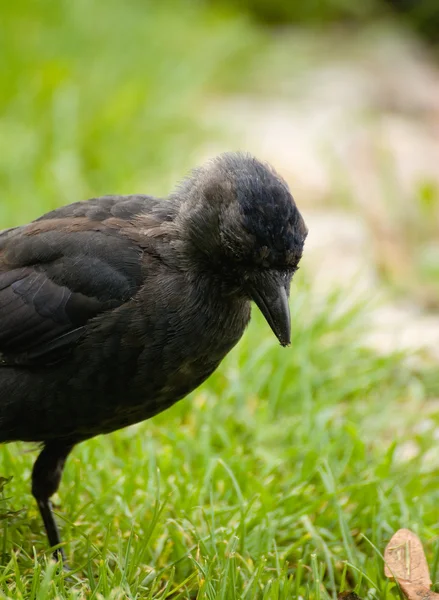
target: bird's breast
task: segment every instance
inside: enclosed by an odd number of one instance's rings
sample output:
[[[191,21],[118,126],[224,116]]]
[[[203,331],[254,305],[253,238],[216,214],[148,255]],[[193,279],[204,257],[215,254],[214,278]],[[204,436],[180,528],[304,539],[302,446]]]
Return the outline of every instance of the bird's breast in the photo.
[[[118,357],[113,369],[113,383],[106,385],[105,405],[102,410],[101,432],[108,432],[147,419],[164,410],[194,390],[212,374],[226,355],[240,339],[250,318],[249,302],[228,300],[221,302],[214,296],[202,303],[195,301],[183,290],[181,294],[170,294],[154,307],[154,320],[141,312],[127,324],[120,340]],[[118,336],[111,336],[113,340]]]
[[[157,362],[157,356],[150,356],[149,349],[145,349],[144,356],[140,358],[139,376],[147,383],[152,372],[156,373],[158,386],[154,400],[155,407],[161,410],[183,397],[196,388],[213,373],[222,360],[240,339],[249,320],[250,312],[248,303],[227,303],[223,306],[203,306],[187,313],[177,322],[171,322],[168,336],[162,348],[161,359]],[[142,358],[146,359],[142,367]],[[147,404],[152,400],[148,397]]]

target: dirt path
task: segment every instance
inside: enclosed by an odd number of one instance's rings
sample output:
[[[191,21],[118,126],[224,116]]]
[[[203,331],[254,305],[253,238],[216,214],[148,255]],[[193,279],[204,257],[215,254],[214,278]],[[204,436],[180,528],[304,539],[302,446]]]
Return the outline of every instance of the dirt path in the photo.
[[[375,40],[361,39],[344,42],[336,51],[323,47],[312,53],[308,44],[304,46],[314,58],[304,68],[285,64],[274,73],[269,81],[270,95],[233,96],[213,101],[207,109],[206,120],[230,132],[233,147],[247,150],[273,163],[288,181],[304,213],[310,232],[306,249],[306,268],[312,271],[316,292],[323,293],[335,286],[342,286],[350,296],[361,294],[374,299],[368,342],[381,351],[423,349],[439,363],[439,314],[425,312],[408,296],[403,300],[391,296],[378,274],[381,257],[404,278],[410,251],[397,238],[396,222],[412,218],[414,193],[426,182],[439,188],[439,70],[415,43],[392,32],[378,33]],[[205,150],[205,154],[210,155],[232,146],[229,139]],[[259,68],[267,76],[272,58]],[[435,252],[439,243],[439,221],[436,240],[431,241]]]

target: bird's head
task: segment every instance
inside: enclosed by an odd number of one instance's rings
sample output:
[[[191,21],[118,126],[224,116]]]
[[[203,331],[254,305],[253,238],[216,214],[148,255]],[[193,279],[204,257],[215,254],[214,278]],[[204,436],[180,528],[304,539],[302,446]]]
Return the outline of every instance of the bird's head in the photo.
[[[184,233],[187,250],[203,270],[216,272],[235,291],[244,295],[256,303],[282,345],[290,344],[290,315],[288,300],[291,280],[301,258],[307,229],[285,181],[269,166],[246,154],[238,153],[225,153],[193,171],[190,176],[178,187],[173,196],[180,204],[177,220],[180,231]]]

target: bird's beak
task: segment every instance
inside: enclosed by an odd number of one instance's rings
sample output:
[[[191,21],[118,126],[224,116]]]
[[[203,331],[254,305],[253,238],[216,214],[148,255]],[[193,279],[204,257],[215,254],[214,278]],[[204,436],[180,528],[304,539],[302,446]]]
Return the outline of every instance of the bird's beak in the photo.
[[[282,346],[288,346],[291,341],[291,329],[290,312],[288,300],[288,292],[285,284],[276,273],[268,272],[260,273],[256,280],[250,286],[250,295],[261,311],[266,320]]]

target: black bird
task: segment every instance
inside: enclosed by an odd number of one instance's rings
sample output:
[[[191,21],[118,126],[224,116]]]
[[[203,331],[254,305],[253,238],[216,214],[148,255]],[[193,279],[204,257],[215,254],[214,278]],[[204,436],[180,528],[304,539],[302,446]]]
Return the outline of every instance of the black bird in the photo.
[[[63,556],[59,534],[49,499],[57,491],[65,461],[75,444],[100,434],[105,434],[149,418],[171,406],[202,383],[240,339],[250,319],[250,301],[254,300],[283,347],[290,343],[290,316],[288,302],[290,283],[302,254],[307,229],[285,182],[269,166],[246,154],[227,152],[194,171],[166,200],[142,195],[101,197],[59,208],[29,224],[0,232],[0,443],[19,440],[44,444],[32,472],[32,492],[37,502],[51,546],[56,546],[55,556]]]

